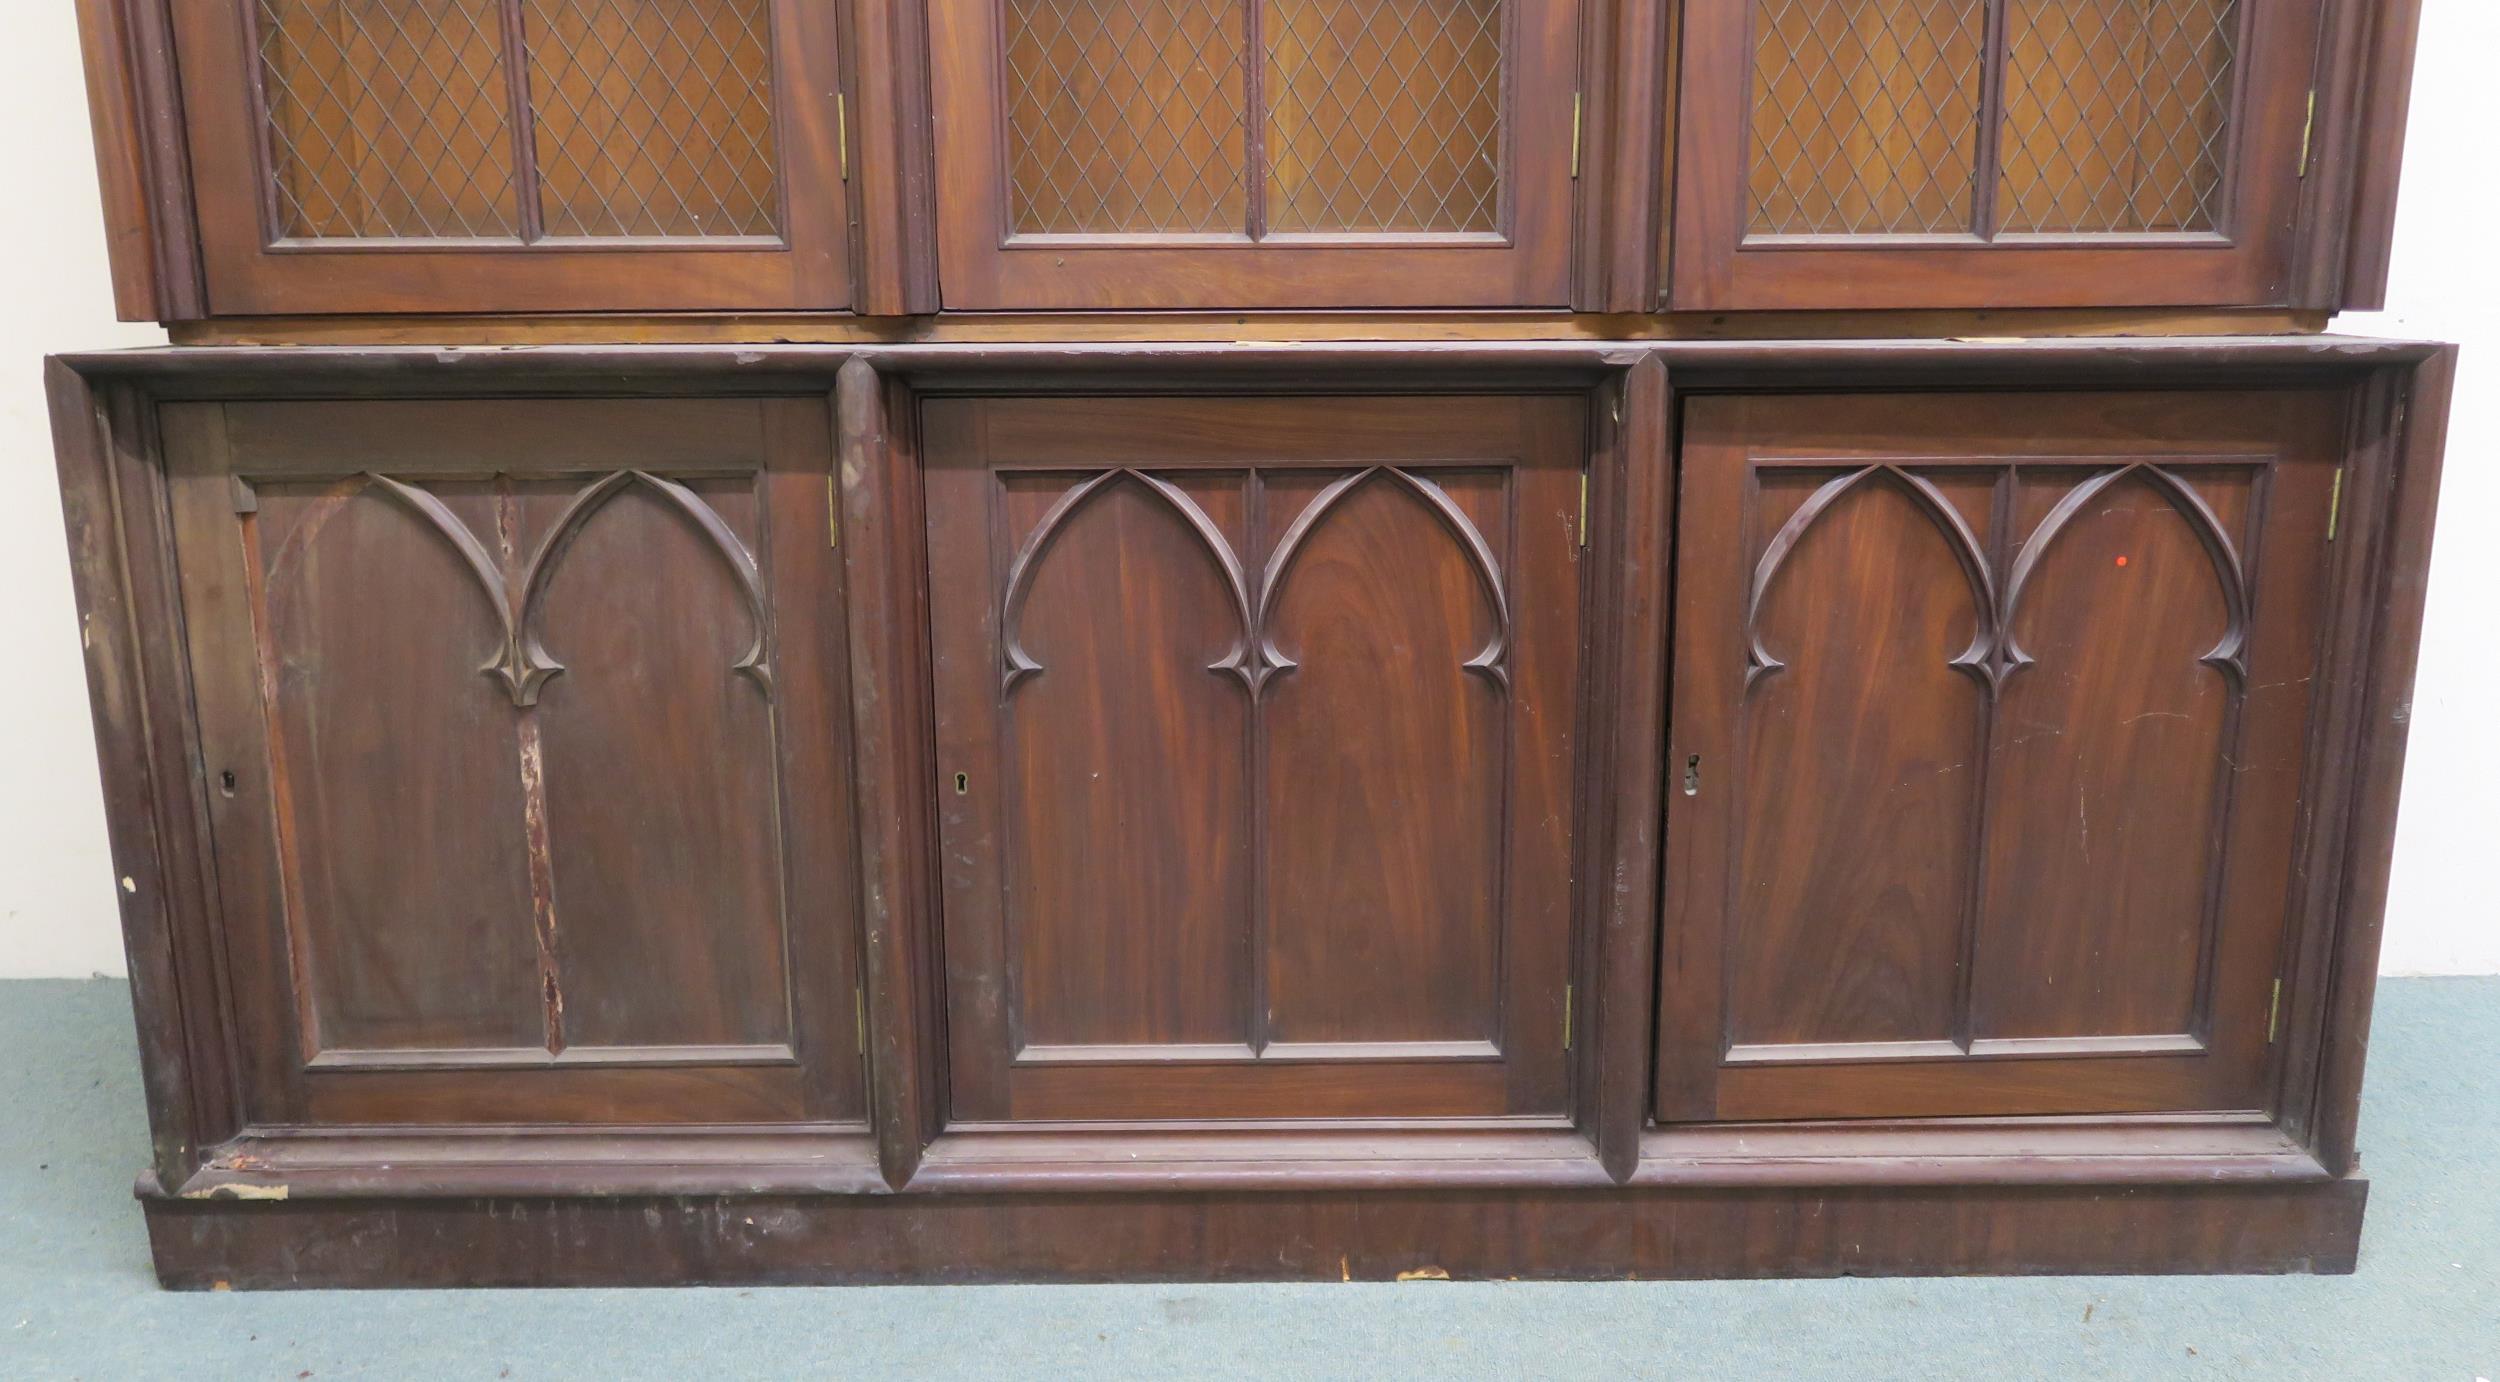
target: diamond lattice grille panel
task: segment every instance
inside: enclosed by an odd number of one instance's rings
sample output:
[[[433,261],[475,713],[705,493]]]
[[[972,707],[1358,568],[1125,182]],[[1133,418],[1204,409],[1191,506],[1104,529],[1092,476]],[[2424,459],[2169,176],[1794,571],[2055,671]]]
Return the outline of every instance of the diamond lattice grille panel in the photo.
[[[530,52],[530,106],[546,235],[774,235],[778,228],[773,151],[773,17],[768,0],[527,0],[527,48]]]
[[[1242,233],[1247,225],[1244,49],[1248,15],[1239,0],[1006,0],[1005,27],[1010,224],[1018,234]]]
[[[1265,19],[1267,75],[1266,169],[1269,228],[1286,233],[1492,232],[1501,228],[1504,0],[1271,0]]]
[[[771,19],[768,0],[527,0],[526,34],[536,157],[545,232],[550,236],[658,237],[773,236],[778,228],[773,110]]]
[[[1985,0],[1757,0],[1750,232],[1765,235],[1967,234],[1973,227],[1986,29]]]
[[[267,118],[276,233],[285,238],[509,238],[519,231],[499,0],[258,0],[259,59]]]
[[[2237,0],[2012,0],[2008,15],[2001,228],[2008,232],[2101,233],[2211,231],[2219,227],[2235,83],[2240,12]]]

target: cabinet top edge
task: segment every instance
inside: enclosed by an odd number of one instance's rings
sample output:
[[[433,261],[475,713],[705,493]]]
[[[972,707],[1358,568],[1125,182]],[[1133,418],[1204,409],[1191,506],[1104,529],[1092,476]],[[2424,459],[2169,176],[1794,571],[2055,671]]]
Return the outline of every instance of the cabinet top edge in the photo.
[[[629,381],[679,375],[780,387],[801,382],[829,387],[843,365],[861,359],[885,375],[928,376],[1174,369],[1265,375],[1309,366],[1615,372],[1654,358],[1671,370],[1755,369],[1920,371],[1958,367],[2120,369],[2135,365],[2340,369],[2366,369],[2421,363],[2453,349],[2441,343],[2337,334],[2275,336],[1913,338],[1731,341],[1207,342],[1000,344],[954,342],[857,347],[816,345],[282,346],[173,345],[55,355],[51,360],[90,382],[271,381],[311,377],[439,383],[463,379]]]
[[[1026,344],[1054,343],[1421,342],[1543,341],[1588,343],[1989,337],[2168,337],[2323,333],[2333,314],[2265,308],[2208,307],[2167,309],[2026,308],[1749,311],[1618,314],[1509,310],[1352,311],[948,312],[922,317],[868,317],[837,313],[694,313],[456,314],[410,317],[339,315],[235,316],[165,323],[177,344],[274,346],[353,345],[473,346],[765,344],[868,347],[947,343]]]

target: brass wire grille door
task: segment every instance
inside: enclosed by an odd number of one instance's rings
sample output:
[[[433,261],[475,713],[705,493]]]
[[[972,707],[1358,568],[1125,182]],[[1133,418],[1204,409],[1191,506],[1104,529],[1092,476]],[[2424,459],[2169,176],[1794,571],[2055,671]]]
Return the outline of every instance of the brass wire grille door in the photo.
[[[835,20],[838,7],[816,0],[205,0],[173,11],[216,311],[394,310],[398,292],[443,308],[442,293],[474,289],[477,308],[839,307],[848,298]]]
[[[1377,263],[1345,276],[1340,306],[1561,301],[1566,292],[1571,104],[1576,82],[1577,0],[1000,0],[930,7],[941,180],[941,230],[955,250],[945,276],[949,303],[961,306],[1258,305],[1263,290],[1205,257],[1232,250],[1279,256],[1396,245],[1407,266]],[[995,283],[971,261],[1020,249],[1054,254],[1053,269],[1083,269],[1086,251],[1128,251],[1122,271],[1089,296],[1082,272],[1034,276],[1068,286],[1028,293]],[[1434,252],[1474,256],[1502,282],[1427,291],[1399,287],[1400,274],[1442,279],[1465,258],[1434,265]],[[1165,299],[1154,255],[1187,252],[1207,267]],[[1523,290],[1521,259],[1535,259],[1539,287]]]
[[[2310,58],[2317,38],[2318,0],[1692,0],[1689,10],[1671,301],[1693,307],[1881,305],[1888,282],[1924,306],[2259,304],[2283,294],[2275,261],[2297,212]],[[2060,285],[2090,269],[2131,276],[2142,299],[2113,303]],[[1923,280],[1813,258],[1822,251],[1887,255]],[[1989,269],[1953,256],[2021,249],[2022,260]],[[1797,285],[1765,296],[1743,290],[1777,281]]]
[[[2239,68],[2241,0],[1756,0],[1749,235],[2209,233],[2220,229],[2228,142]]]
[[[255,34],[277,237],[296,238],[776,237],[780,220],[772,113],[772,25],[767,0],[255,0]]]
[[[1263,238],[1268,234],[1494,234],[1501,231],[1503,176],[1502,102],[1508,0],[1006,0],[1004,25],[1010,226],[1016,234],[1208,233]]]

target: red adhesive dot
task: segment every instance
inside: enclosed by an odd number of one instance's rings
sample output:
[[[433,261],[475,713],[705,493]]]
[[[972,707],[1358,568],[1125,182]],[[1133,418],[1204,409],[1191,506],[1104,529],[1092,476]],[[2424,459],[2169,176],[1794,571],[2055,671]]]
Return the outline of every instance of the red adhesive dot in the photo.
[[[2116,565],[2119,567],[2125,567],[2128,563],[2128,558],[2122,555],[2116,558]]]

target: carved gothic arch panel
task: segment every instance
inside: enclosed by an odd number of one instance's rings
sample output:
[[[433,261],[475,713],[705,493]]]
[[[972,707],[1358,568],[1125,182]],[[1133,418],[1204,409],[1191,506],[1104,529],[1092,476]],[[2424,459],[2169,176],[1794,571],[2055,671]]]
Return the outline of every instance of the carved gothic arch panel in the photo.
[[[1461,665],[1507,691],[1510,683],[1507,662],[1512,634],[1510,602],[1498,559],[1481,531],[1443,487],[1429,479],[1398,467],[1375,466],[1347,474],[1328,484],[1294,517],[1268,559],[1259,587],[1255,620],[1259,664],[1255,684],[1262,686],[1271,675],[1291,670],[1298,664],[1274,643],[1273,618],[1285,585],[1312,535],[1355,494],[1376,480],[1386,480],[1416,501],[1456,541],[1484,591],[1493,619],[1493,632],[1483,647]]]
[[[610,500],[634,484],[648,487],[688,522],[727,566],[747,604],[754,631],[750,645],[734,665],[734,670],[752,677],[768,696],[771,691],[771,630],[758,560],[711,506],[685,484],[645,471],[635,470],[606,473],[576,491],[523,567],[517,591],[505,578],[500,564],[466,523],[432,492],[386,475],[367,472],[361,479],[423,520],[455,548],[495,611],[503,632],[502,645],[480,670],[502,681],[517,707],[533,706],[545,681],[566,669],[547,651],[534,624],[548,576],[583,525]]]
[[[1745,621],[1748,655],[1746,690],[1787,667],[1765,644],[1760,620],[1770,590],[1800,545],[1845,498],[1869,482],[1890,484],[1930,521],[1956,560],[1969,585],[1975,617],[1972,642],[1948,664],[1974,677],[1993,692],[2000,677],[1992,658],[1999,626],[1996,580],[1977,537],[1958,509],[1932,482],[1899,465],[1877,463],[1834,477],[1812,492],[1766,544],[1750,584]]]
[[[1241,623],[1241,632],[1227,653],[1207,669],[1236,676],[1254,693],[1263,677],[1251,666],[1253,607],[1241,561],[1212,518],[1181,488],[1138,469],[1117,468],[1086,477],[1061,495],[1026,536],[1010,563],[1000,598],[1001,695],[1009,694],[1026,678],[1045,670],[1021,643],[1021,615],[1042,561],[1074,519],[1095,500],[1126,482],[1133,482],[1177,516],[1214,562]]]
[[[2226,625],[2214,646],[2198,659],[2222,673],[2236,689],[2246,679],[2246,647],[2251,614],[2247,573],[2237,547],[2216,512],[2197,490],[2176,472],[2155,462],[2136,462],[2093,475],[2073,487],[2042,520],[2015,557],[2005,592],[1999,662],[2005,676],[2032,665],[2035,659],[2020,646],[2016,624],[2023,598],[2047,555],[2093,501],[2128,481],[2141,483],[2181,516],[2211,560],[2226,612]]]

